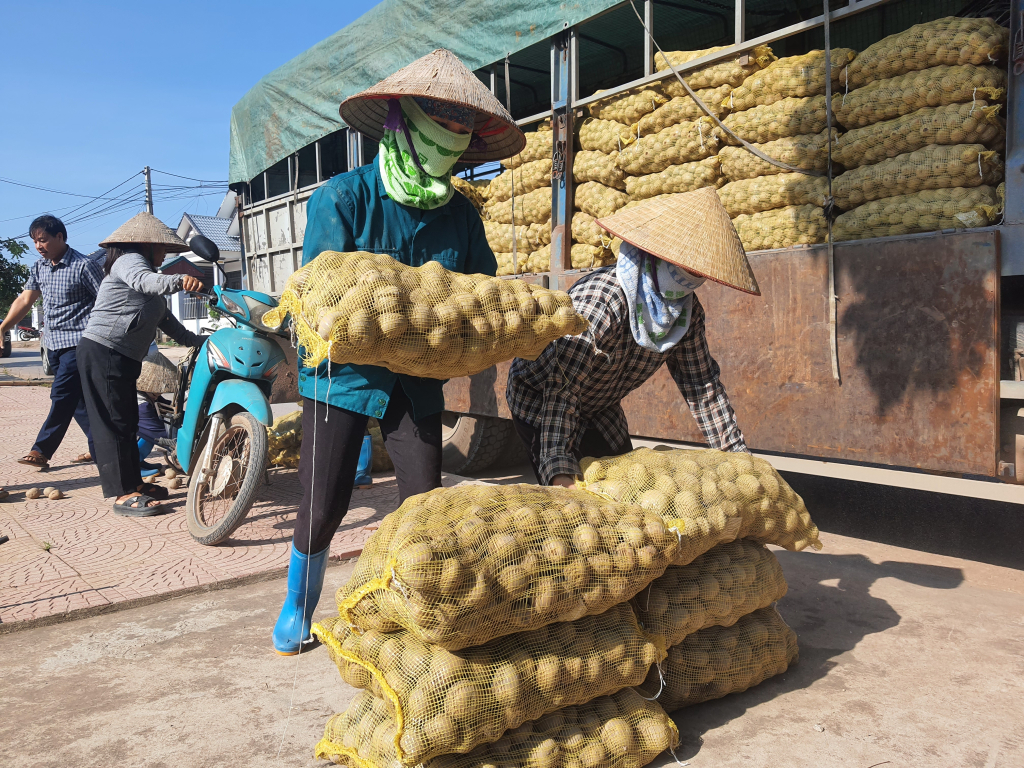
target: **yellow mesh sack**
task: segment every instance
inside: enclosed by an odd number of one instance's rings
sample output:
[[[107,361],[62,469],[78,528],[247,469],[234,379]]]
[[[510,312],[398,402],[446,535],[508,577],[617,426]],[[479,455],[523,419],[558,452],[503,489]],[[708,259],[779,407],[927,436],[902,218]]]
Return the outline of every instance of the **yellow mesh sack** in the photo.
[[[517,168],[526,163],[532,162],[546,158],[552,158],[553,141],[549,124],[544,131],[539,125],[537,131],[525,133],[526,146],[520,154],[501,160],[501,164],[506,168]]]
[[[650,584],[631,601],[638,620],[644,631],[657,640],[658,647],[672,647],[682,642],[689,635],[709,626],[730,626],[742,617],[772,604],[786,595],[787,584],[778,560],[763,544],[746,539],[718,545],[686,566],[670,566],[663,575]]]
[[[549,272],[551,268],[550,263],[551,250],[550,243],[530,253],[527,260],[527,267],[526,271],[530,273],[538,273]]]
[[[516,225],[542,224],[550,221],[551,215],[552,194],[549,186],[543,186],[521,196],[515,196],[515,221]],[[512,224],[512,198],[501,202],[490,201],[485,205],[484,214],[490,220],[506,224]]]
[[[904,31],[884,38],[861,52],[848,67],[850,87],[857,88],[871,82],[941,65],[974,65],[997,64],[1004,60],[1008,49],[1009,31],[990,18],[965,18],[947,17],[925,23],[915,25]]]
[[[848,171],[835,178],[833,185],[833,194],[837,207],[848,210],[872,200],[914,193],[927,189],[997,185],[1003,178],[1003,163],[997,152],[987,151],[981,143],[949,146],[931,145],[919,150]]]
[[[510,252],[495,252],[494,254],[497,264],[497,268],[496,275],[500,277],[526,273],[529,272],[529,261],[530,251],[517,251],[518,270],[514,270],[513,254]]]
[[[491,181],[488,191],[488,201],[499,203],[510,199],[512,195],[512,184],[514,176],[515,188],[515,195],[520,196],[539,188],[551,186],[551,176],[552,162],[551,157],[541,159],[522,164],[518,168],[506,170]]]
[[[617,152],[609,153],[587,150],[581,150],[575,154],[573,162],[574,179],[578,183],[591,181],[600,183],[606,186],[625,190],[625,176],[622,170],[617,165]]]
[[[927,107],[907,115],[853,130],[839,136],[833,151],[834,160],[849,169],[870,165],[932,145],[983,144],[988,147],[1001,149],[1005,142],[1005,125],[999,114],[1001,107],[980,100],[973,104],[954,104],[937,107]]]
[[[739,215],[733,219],[733,224],[746,251],[756,251],[786,248],[796,245],[806,245],[826,242],[828,234],[827,221],[822,209],[814,204],[792,206],[750,214]]]
[[[597,218],[609,216],[628,202],[629,198],[626,193],[592,180],[576,186],[574,192],[575,207]]]
[[[642,200],[664,194],[683,193],[706,187],[716,187],[725,182],[720,173],[720,160],[716,155],[700,161],[670,166],[661,172],[642,176],[631,176],[626,178],[626,190],[632,200]]]
[[[571,226],[572,237],[577,243],[606,248],[611,239],[609,233],[597,225],[594,217],[582,211],[576,211],[573,215]]]
[[[782,138],[754,146],[770,157],[791,166],[807,170],[825,171],[827,167],[827,132],[823,131],[818,134]],[[784,169],[764,161],[743,147],[725,146],[719,152],[723,175],[731,181],[789,172]],[[833,141],[838,132],[833,129]]]
[[[718,543],[748,538],[798,551],[808,548],[821,549],[818,533],[802,500],[766,460],[740,452],[724,452],[710,449],[659,451],[641,448],[621,456],[597,459],[585,458],[581,463],[583,479],[579,484],[586,489],[658,514],[664,519],[667,527],[681,530],[677,565],[685,565]]]
[[[630,126],[610,120],[600,120],[592,117],[584,120],[579,127],[579,142],[581,149],[602,152],[607,154],[618,152],[623,146],[631,141],[631,133]]]
[[[750,74],[769,65],[775,58],[770,47],[763,45],[754,48],[748,53],[729,61],[718,62],[692,72],[680,73],[689,86],[695,90],[700,89],[715,88],[727,84],[738,87]],[[668,61],[676,68],[705,55],[721,50],[725,45],[707,49],[692,51],[673,51],[655,54],[655,63],[656,71],[663,71],[669,69]],[[660,82],[661,90],[671,97],[684,95],[685,91],[674,77]]]
[[[516,356],[534,360],[549,342],[562,336],[581,333],[588,325],[573,309],[568,293],[482,275],[466,275],[450,272],[433,260],[413,269],[384,254],[325,252],[290,276],[277,308],[264,315],[264,322],[274,328],[289,314],[307,366],[315,367],[329,358],[333,362],[383,366],[396,373],[440,379],[469,375]]]
[[[297,467],[298,463],[302,432],[301,423],[303,411],[299,410],[276,419],[271,426],[267,428],[268,436],[268,449],[269,463],[273,466]]]
[[[714,626],[697,631],[669,650],[668,658],[648,675],[648,679],[638,689],[643,697],[654,696],[666,710],[671,711],[746,690],[759,684],[770,677],[783,673],[797,660],[799,655],[796,635],[772,606],[747,614],[730,627]]]
[[[931,190],[872,201],[840,215],[833,224],[832,236],[837,241],[851,240],[939,231],[944,229],[981,227],[996,223],[999,219],[1000,204],[996,190],[989,186]]]
[[[678,730],[659,703],[644,700],[632,687],[608,696],[600,697],[582,705],[566,707],[510,731],[493,743],[483,744],[466,754],[451,754],[433,758],[423,763],[423,768],[641,768],[667,749],[673,749],[678,743]],[[344,713],[335,716],[328,722],[324,737],[317,745],[314,755],[353,768],[389,768],[396,764],[393,744],[395,725],[382,701],[365,692],[359,692]],[[433,725],[435,732],[451,728],[451,723],[443,718]]]
[[[679,535],[656,513],[600,498],[584,491],[523,485],[458,486],[412,497],[386,519],[368,541],[349,583],[338,592],[339,615],[348,623],[365,630],[394,631],[402,627],[424,641],[456,650],[514,633],[600,613],[636,594],[678,557]]]
[[[706,114],[689,95],[685,94],[673,98],[653,112],[641,118],[638,123],[638,131],[641,136],[656,133],[678,123],[695,121]],[[725,84],[715,88],[707,88],[694,91],[714,115],[721,117],[729,111],[722,105],[732,91],[731,85]]]
[[[454,187],[467,198],[478,211],[481,211],[487,199],[487,193],[490,186],[490,180],[469,180],[453,175],[451,178]]]
[[[604,120],[609,120],[629,125],[635,123],[643,116],[654,111],[669,99],[659,91],[649,88],[638,91],[628,92],[589,104],[589,112],[592,117]]]
[[[786,137],[821,133],[827,126],[825,97],[821,95],[802,98],[788,97],[777,101],[769,105],[752,107],[743,111],[730,114],[723,120],[723,124],[741,138],[752,143],[764,143]],[[732,137],[724,133],[721,137],[723,143],[736,143]]]
[[[849,130],[906,115],[926,107],[935,107],[958,103],[969,103],[976,106],[979,101],[1000,102],[1005,100],[1006,75],[1004,70],[990,66],[947,66],[943,65],[882,80],[873,81],[846,94],[836,94],[832,101],[833,112],[841,124]]]
[[[549,223],[515,227],[515,237],[517,250],[529,252],[551,242],[551,232]],[[485,235],[493,251],[506,253],[512,251],[513,231],[512,225],[488,221],[484,221]]]
[[[825,93],[825,54],[823,50],[815,50],[803,55],[777,59],[764,69],[753,74],[731,92],[723,105],[732,111],[746,110],[759,105],[769,105],[789,97],[807,97]],[[848,48],[832,48],[831,52],[833,85],[838,87],[840,74],[847,63],[854,60],[856,52]]]
[[[710,117],[702,117],[695,121],[679,123],[669,127],[656,134],[645,136],[626,147],[619,153],[618,160],[619,167],[628,174],[636,176],[659,172],[670,166],[700,160],[715,154],[718,150],[719,141],[715,134],[715,123]]]
[[[567,706],[580,704],[643,682],[651,666],[665,658],[665,649],[645,637],[629,604],[620,604],[601,614],[496,639],[485,644],[453,652],[420,641],[407,632],[383,633],[370,630],[359,635],[338,619],[328,619],[313,625],[312,633],[326,645],[344,680],[354,687],[367,689],[388,704],[389,713],[396,724],[396,757],[409,766],[438,755],[465,752],[531,720]],[[434,730],[430,724],[439,716],[449,719],[455,728]]]
[[[726,184],[718,189],[719,197],[730,216],[734,218],[743,214],[752,214],[785,207],[807,205],[824,206],[828,195],[828,178],[796,173],[784,173],[734,181]]]
[[[617,258],[606,246],[594,246],[586,244],[576,243],[571,246],[571,262],[574,269],[598,268],[614,264]]]

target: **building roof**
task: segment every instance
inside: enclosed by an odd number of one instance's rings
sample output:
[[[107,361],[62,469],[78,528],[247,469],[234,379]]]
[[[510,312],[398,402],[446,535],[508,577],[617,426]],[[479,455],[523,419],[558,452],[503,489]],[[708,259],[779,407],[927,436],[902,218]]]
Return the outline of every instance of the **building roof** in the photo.
[[[212,268],[206,270],[190,261],[187,257],[179,255],[166,261],[161,267],[161,272],[165,274],[177,274],[190,275],[197,278],[202,279],[207,276],[207,272],[212,276]]]
[[[240,251],[240,242],[238,237],[227,234],[232,222],[232,218],[223,218],[186,213],[183,218],[188,220],[191,225],[198,233],[207,237],[211,240],[223,251],[236,252]]]

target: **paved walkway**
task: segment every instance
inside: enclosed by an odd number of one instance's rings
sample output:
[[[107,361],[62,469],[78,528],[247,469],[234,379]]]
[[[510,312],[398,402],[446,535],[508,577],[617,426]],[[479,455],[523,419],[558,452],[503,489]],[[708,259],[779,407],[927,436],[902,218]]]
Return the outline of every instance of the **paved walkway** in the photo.
[[[119,603],[142,602],[162,596],[282,571],[287,565],[295,515],[301,493],[296,470],[276,470],[243,525],[222,545],[210,548],[196,543],[188,532],[184,512],[185,487],[172,493],[167,514],[150,518],[126,518],[113,514],[111,501],[102,499],[95,465],[71,465],[70,460],[87,449],[83,433],[73,423],[49,470],[43,473],[15,462],[28,451],[49,407],[49,388],[0,386],[0,415],[3,439],[0,449],[0,482],[12,495],[0,504],[0,532],[11,539],[0,547],[0,633],[11,623],[45,619],[73,612],[89,612]],[[331,558],[344,559],[357,555],[379,519],[399,506],[394,476],[377,476],[371,490],[353,492],[352,508],[331,544]],[[58,487],[67,498],[27,500],[25,493],[29,488]],[[445,485],[460,482],[465,478],[445,476]]]

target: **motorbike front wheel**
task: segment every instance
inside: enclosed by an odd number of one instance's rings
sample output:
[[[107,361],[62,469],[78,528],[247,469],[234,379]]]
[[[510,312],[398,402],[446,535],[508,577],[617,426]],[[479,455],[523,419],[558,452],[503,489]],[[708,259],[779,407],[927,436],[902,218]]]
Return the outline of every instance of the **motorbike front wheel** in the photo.
[[[204,478],[198,468],[194,471],[188,490],[186,507],[188,528],[194,539],[203,545],[216,545],[226,540],[241,524],[255,500],[258,489],[264,478],[268,460],[267,429],[253,416],[245,411],[233,416],[217,434],[208,436],[206,440],[214,440],[211,473]],[[205,451],[205,442],[200,451]]]

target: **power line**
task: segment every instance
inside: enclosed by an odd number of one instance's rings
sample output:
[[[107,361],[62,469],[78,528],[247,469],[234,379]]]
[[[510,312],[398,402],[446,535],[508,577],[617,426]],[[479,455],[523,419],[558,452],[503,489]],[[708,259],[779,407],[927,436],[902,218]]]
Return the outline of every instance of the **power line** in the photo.
[[[28,188],[51,193],[79,197],[88,198],[92,200],[98,199],[99,196],[95,196],[63,191],[25,183],[19,182],[8,178],[0,177],[0,182],[9,184],[21,187]]]
[[[221,184],[228,185],[228,180],[207,180],[184,176],[163,171],[151,167],[151,171],[171,176],[188,180],[207,183]]]

